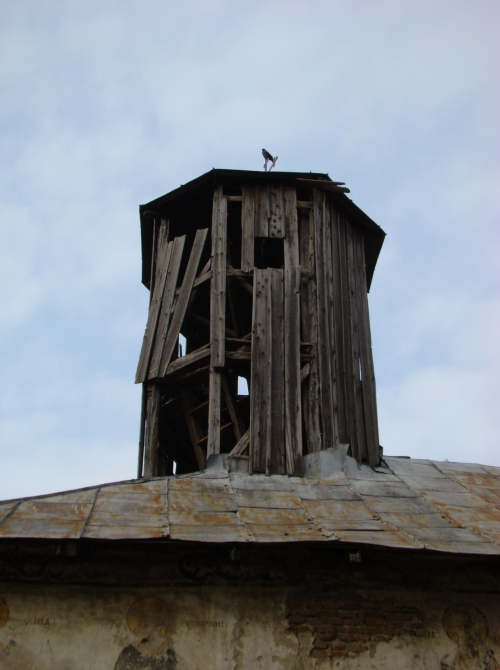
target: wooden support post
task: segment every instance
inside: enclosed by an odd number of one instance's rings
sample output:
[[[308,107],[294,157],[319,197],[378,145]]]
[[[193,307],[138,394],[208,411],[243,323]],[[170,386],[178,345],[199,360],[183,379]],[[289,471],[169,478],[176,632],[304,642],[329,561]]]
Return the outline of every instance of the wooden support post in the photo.
[[[284,300],[284,271],[280,269],[269,269],[270,278],[268,302],[270,306],[270,314],[269,325],[271,332],[271,348],[272,352],[271,369],[271,426],[269,442],[266,446],[266,474],[286,474],[286,442],[285,423],[288,419],[285,408],[286,386],[285,345],[287,333],[284,322],[285,307]]]
[[[299,240],[296,192],[294,188],[284,187],[284,221],[285,225],[284,258],[285,262],[284,283],[285,365],[285,434],[286,456],[286,470],[289,475],[302,476],[302,417],[300,371],[300,294],[301,268],[299,264]]]
[[[160,386],[154,383],[148,383],[147,388],[146,430],[144,473],[144,477],[148,478],[157,476],[158,464],[159,434],[159,413],[161,402],[161,391]]]
[[[322,432],[322,449],[327,449],[335,446],[335,429],[334,425],[333,408],[332,376],[331,365],[329,314],[327,286],[327,279],[325,274],[324,233],[325,219],[324,215],[325,201],[324,192],[314,189],[314,222],[316,243],[315,247],[316,257],[316,279],[318,326],[318,354],[320,389]]]
[[[213,275],[211,283],[210,326],[210,340],[212,349],[211,360],[211,365],[217,367],[225,366],[225,324],[226,290],[227,239],[227,201],[223,196],[223,189],[220,185],[214,192],[212,223],[212,261]]]
[[[254,266],[254,240],[255,232],[254,228],[255,214],[255,187],[252,185],[244,185],[242,189],[242,236],[241,259],[241,269],[246,272],[252,271]]]
[[[221,408],[221,370],[210,365],[209,390],[209,404],[208,427],[207,456],[207,460],[211,455],[220,453]]]
[[[368,464],[372,466],[378,465],[380,461],[378,424],[376,398],[376,391],[370,328],[364,248],[364,237],[356,230],[355,241],[355,262],[356,284],[359,325],[361,372],[361,381],[365,426]]]

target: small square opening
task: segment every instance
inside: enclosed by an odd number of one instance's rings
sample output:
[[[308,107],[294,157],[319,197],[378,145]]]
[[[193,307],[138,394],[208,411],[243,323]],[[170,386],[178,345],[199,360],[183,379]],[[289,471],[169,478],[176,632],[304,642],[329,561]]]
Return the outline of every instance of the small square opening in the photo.
[[[255,244],[254,257],[255,267],[260,269],[275,268],[279,269],[284,267],[284,238],[255,237]]]

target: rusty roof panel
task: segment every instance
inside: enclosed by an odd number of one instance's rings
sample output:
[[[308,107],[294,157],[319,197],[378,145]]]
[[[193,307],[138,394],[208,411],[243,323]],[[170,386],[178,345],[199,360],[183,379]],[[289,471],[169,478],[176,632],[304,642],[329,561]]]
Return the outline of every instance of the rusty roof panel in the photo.
[[[234,494],[238,507],[250,507],[284,509],[293,509],[302,508],[303,504],[301,499],[296,493],[289,491],[273,491],[263,490],[241,489],[235,489]]]
[[[496,475],[500,470],[478,465],[388,458],[389,468],[372,469],[347,460],[347,472],[335,471],[323,479],[229,473],[220,467],[192,475],[126,482],[0,504],[0,537],[67,538],[89,538],[113,540],[141,540],[167,538],[201,542],[254,542],[339,541],[394,547],[418,548],[474,554],[500,554],[500,478]]]
[[[238,511],[241,519],[246,523],[251,524],[266,524],[301,525],[311,523],[311,519],[304,509],[278,509],[256,508],[242,508],[240,507]]]
[[[352,484],[359,493],[363,496],[388,497],[403,498],[417,497],[417,493],[412,490],[401,481],[400,483],[362,480],[353,480]]]
[[[249,524],[250,529],[254,537],[256,542],[284,542],[307,541],[311,542],[324,541],[331,541],[336,539],[335,535],[327,530],[317,527],[312,524],[297,525],[275,524]]]
[[[249,542],[255,541],[247,526],[229,525],[217,526],[189,525],[180,524],[174,525],[170,528],[170,535],[171,539],[176,540],[203,542]]]
[[[0,526],[0,538],[34,538],[57,539],[72,539],[79,538],[84,527],[84,521],[80,520],[64,519],[53,518],[47,519],[39,518],[35,520],[28,518],[17,518],[13,515]]]
[[[168,526],[162,527],[152,527],[141,525],[136,526],[128,525],[111,526],[95,525],[88,525],[84,531],[82,537],[90,539],[117,540],[134,540],[138,539],[142,540],[168,537],[169,533]]]
[[[187,495],[183,492],[175,490],[170,490],[168,496],[168,504],[170,510],[221,512],[227,512],[236,511],[237,506],[232,495],[229,491],[222,493],[218,493],[200,492],[195,495],[191,494]]]
[[[408,536],[393,529],[376,532],[366,531],[336,531],[335,535],[342,541],[354,543],[365,543],[398,548],[423,548],[423,544]]]
[[[215,512],[175,510],[169,510],[169,522],[172,528],[177,525],[198,525],[209,526],[244,525],[236,512]]]
[[[293,485],[295,492],[299,495],[302,500],[330,500],[361,501],[362,499],[361,495],[351,486],[328,486],[323,484],[317,485],[313,485],[306,483],[299,485],[295,483]]]

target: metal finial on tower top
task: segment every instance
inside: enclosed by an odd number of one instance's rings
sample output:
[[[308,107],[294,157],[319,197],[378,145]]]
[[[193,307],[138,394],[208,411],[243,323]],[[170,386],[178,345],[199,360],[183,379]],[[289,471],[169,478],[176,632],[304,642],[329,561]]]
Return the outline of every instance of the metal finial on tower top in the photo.
[[[277,160],[278,160],[278,156],[274,157],[267,150],[263,148],[262,150],[262,154],[265,159],[265,161],[264,168],[267,173],[267,166],[269,161],[272,161],[272,165],[269,169],[270,172],[275,165]]]

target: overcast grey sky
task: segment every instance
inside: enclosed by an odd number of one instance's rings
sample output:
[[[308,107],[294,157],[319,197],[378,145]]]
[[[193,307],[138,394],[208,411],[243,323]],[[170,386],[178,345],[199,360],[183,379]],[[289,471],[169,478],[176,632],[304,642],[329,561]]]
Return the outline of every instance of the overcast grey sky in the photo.
[[[148,292],[140,283],[141,257],[138,206],[213,168],[262,169],[261,147],[279,155],[278,170],[325,172],[350,186],[352,199],[388,233],[369,294],[377,385],[381,442],[387,454],[500,464],[499,245],[499,54],[500,4],[497,0],[297,0],[113,1],[0,0],[0,255],[0,349],[2,380],[0,388],[0,499],[37,494],[135,477],[141,391],[133,382],[147,315]]]

